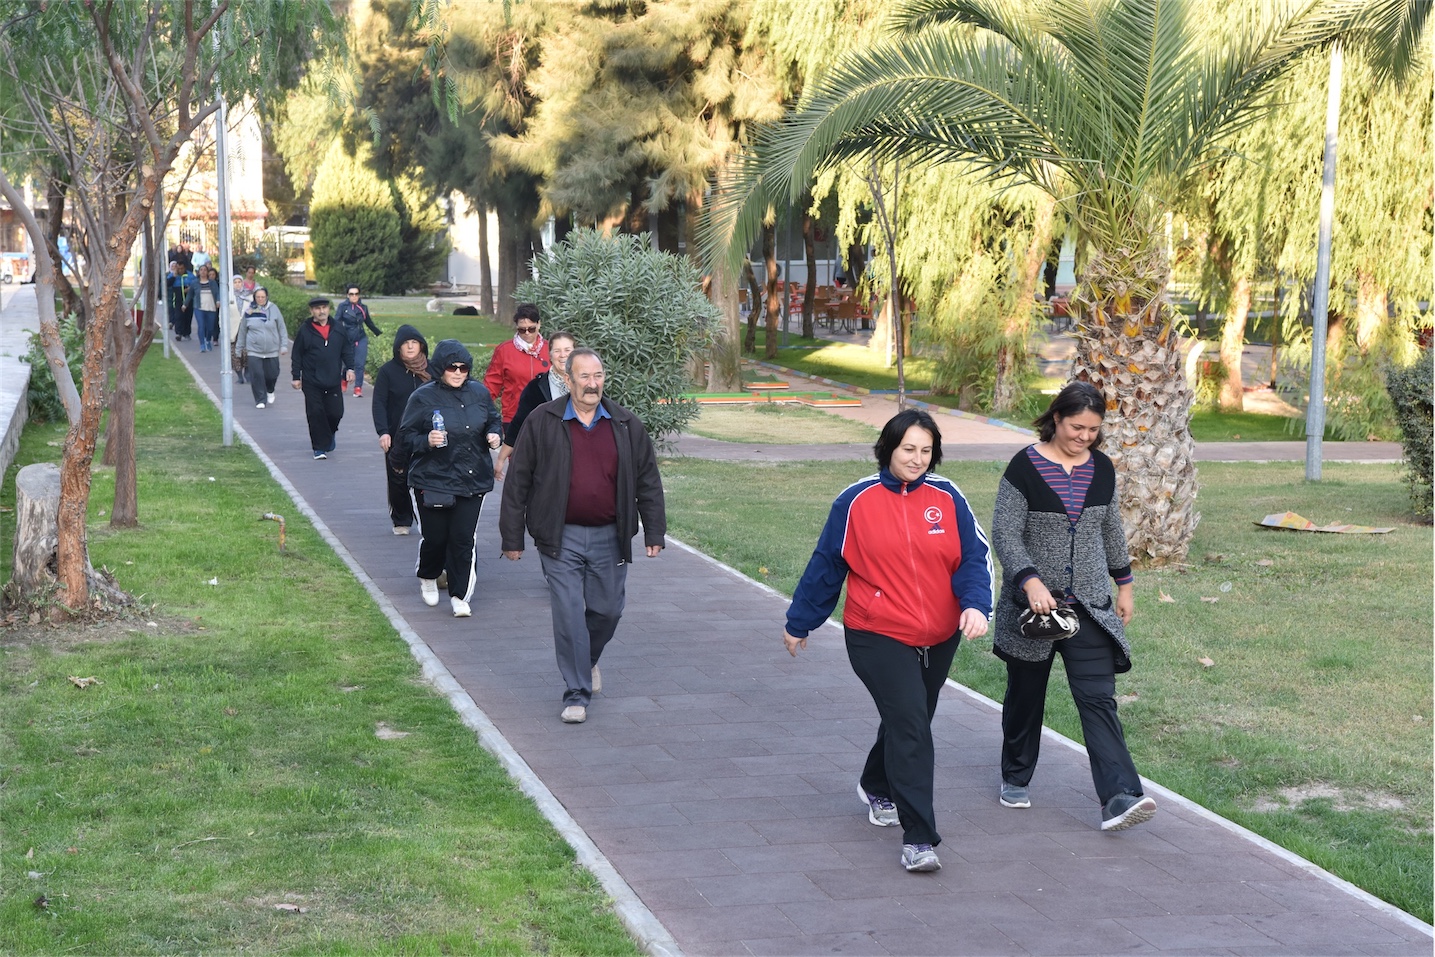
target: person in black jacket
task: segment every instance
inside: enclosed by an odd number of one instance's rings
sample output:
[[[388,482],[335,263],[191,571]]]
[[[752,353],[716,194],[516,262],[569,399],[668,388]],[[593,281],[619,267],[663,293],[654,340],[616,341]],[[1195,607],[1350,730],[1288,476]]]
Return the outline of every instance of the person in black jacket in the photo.
[[[342,390],[354,380],[353,363],[353,345],[329,320],[330,303],[326,298],[317,297],[310,300],[310,321],[301,324],[295,334],[291,352],[291,374],[293,389],[303,389],[313,459],[324,460],[336,447],[335,434],[343,415]]]
[[[400,443],[410,456],[408,482],[417,503],[422,538],[416,570],[425,604],[437,605],[439,573],[447,572],[447,585],[454,617],[469,617],[475,574],[474,560],[476,529],[484,496],[495,485],[490,450],[499,447],[502,421],[484,385],[469,379],[473,357],[459,341],[449,339],[437,343],[430,364],[431,381],[415,390],[406,404],[400,428]]]
[[[372,415],[381,450],[385,455],[385,468],[390,515],[395,535],[408,535],[415,518],[412,501],[407,482],[409,458],[401,443],[394,441],[408,400],[415,390],[431,380],[427,341],[413,326],[405,324],[398,327],[393,344],[393,358],[380,368],[375,376]]]

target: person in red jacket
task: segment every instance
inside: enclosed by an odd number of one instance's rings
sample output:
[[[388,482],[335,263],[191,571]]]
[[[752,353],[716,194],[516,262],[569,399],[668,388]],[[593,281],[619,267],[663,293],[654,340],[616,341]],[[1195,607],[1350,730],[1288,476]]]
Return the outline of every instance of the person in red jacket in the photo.
[[[856,789],[873,825],[901,826],[904,832],[901,864],[909,871],[936,871],[941,866],[934,848],[941,842],[934,815],[934,746],[930,723],[960,641],[984,636],[993,607],[993,570],[987,538],[958,487],[932,472],[942,459],[940,431],[927,412],[907,409],[888,420],[874,448],[881,471],[848,487],[837,498],[788,610],[784,644],[793,657],[833,611],[844,583],[848,590],[842,618],[848,658],[872,696],[881,721]]]
[[[514,317],[516,332],[513,340],[500,344],[495,350],[484,377],[484,383],[493,399],[499,403],[505,434],[517,410],[522,389],[538,375],[550,371],[549,345],[542,336],[539,310],[535,304],[522,304],[517,309]]]

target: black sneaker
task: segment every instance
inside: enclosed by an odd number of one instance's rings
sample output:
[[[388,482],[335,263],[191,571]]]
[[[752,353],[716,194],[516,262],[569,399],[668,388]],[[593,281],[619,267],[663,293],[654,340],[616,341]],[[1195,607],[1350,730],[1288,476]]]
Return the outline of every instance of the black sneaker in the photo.
[[[1155,815],[1157,807],[1156,802],[1149,797],[1123,793],[1115,796],[1107,802],[1102,811],[1103,818],[1101,828],[1104,831],[1124,830],[1150,820]]]

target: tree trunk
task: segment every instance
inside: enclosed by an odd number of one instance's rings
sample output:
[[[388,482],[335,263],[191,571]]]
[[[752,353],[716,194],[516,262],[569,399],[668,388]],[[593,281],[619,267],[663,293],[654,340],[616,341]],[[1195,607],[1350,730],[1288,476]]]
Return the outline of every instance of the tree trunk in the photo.
[[[779,278],[776,257],[776,228],[774,224],[763,228],[763,251],[766,273],[766,291],[764,308],[766,337],[765,356],[768,360],[777,358],[780,319],[787,299],[785,281]],[[751,323],[749,329],[750,346],[747,351],[755,351],[755,336]]]
[[[802,311],[802,337],[810,339],[814,337],[814,309],[817,269],[815,245],[815,221],[810,211],[811,197],[807,195],[804,199],[804,210],[801,227],[806,263],[807,279]]]
[[[63,260],[59,252],[58,241],[65,216],[65,203],[68,184],[53,173],[46,181],[47,220],[43,239],[51,264],[53,289],[62,298],[64,313],[74,315],[82,328],[87,324],[86,300],[77,292],[64,273]],[[71,244],[71,255],[75,247]]]
[[[1198,485],[1189,421],[1193,396],[1182,372],[1173,310],[1166,296],[1170,269],[1159,247],[1109,250],[1093,249],[1071,301],[1078,321],[1077,378],[1089,381],[1102,392],[1107,402],[1102,449],[1116,466],[1121,494],[1120,507],[1132,558],[1153,565],[1184,562],[1200,516],[1195,509]]]
[[[65,602],[54,600],[57,587],[58,517],[63,495],[60,469],[52,463],[36,463],[22,468],[15,474],[16,528],[12,554],[12,592],[16,598],[48,607],[49,618],[54,622],[66,617]],[[86,555],[84,561],[88,594],[97,595],[114,604],[130,604],[130,599],[105,575],[93,570]]]
[[[135,442],[135,386],[138,370],[154,338],[154,324],[146,321],[137,325],[132,320],[117,325],[125,347],[123,356],[117,355],[113,397],[110,406],[111,439],[115,444],[115,490],[110,523],[112,527],[134,527],[138,525],[137,502],[137,466]],[[151,315],[155,297],[152,283],[146,288],[145,317]]]
[[[1043,193],[1033,219],[1032,232],[1019,280],[1019,286],[1003,325],[1004,336],[997,355],[992,407],[995,412],[1006,413],[1014,409],[1021,397],[1021,378],[1028,349],[1036,291],[1050,246],[1056,199]]]
[[[1219,407],[1222,411],[1237,412],[1244,411],[1242,361],[1247,320],[1252,298],[1252,280],[1249,273],[1243,270],[1232,279],[1230,295],[1223,325],[1220,349],[1220,363],[1224,370],[1224,377],[1219,398]]]
[[[519,282],[520,243],[526,244],[527,229],[521,222],[521,216],[512,210],[500,207],[498,214],[499,242],[499,272],[497,296],[494,315],[498,318],[512,317],[517,304],[514,298],[514,292]]]
[[[741,390],[741,358],[737,346],[741,321],[737,283],[733,280],[724,278],[721,272],[716,272],[709,289],[710,300],[718,307],[722,315],[722,327],[715,337],[709,353],[707,387],[708,391],[719,392],[730,392]]]
[[[481,202],[477,207],[480,280],[480,309],[485,315],[496,316],[495,307],[492,263],[489,250],[489,228],[488,223],[489,209]]]
[[[1362,355],[1366,355],[1377,339],[1388,317],[1388,292],[1367,270],[1361,270],[1358,274],[1356,316],[1356,343]]]

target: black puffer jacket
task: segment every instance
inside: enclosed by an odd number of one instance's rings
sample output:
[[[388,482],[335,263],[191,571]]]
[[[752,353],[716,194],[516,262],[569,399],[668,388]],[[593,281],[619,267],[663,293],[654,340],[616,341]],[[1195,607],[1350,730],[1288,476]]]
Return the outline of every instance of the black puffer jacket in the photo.
[[[405,342],[418,341],[422,355],[427,359],[429,352],[427,341],[417,329],[404,323],[396,332],[393,347],[393,358],[380,367],[374,381],[372,415],[376,432],[380,436],[387,434],[392,436],[399,430],[404,410],[410,395],[424,383],[407,368],[400,356],[400,348]]]
[[[455,390],[442,381],[442,369],[458,361],[472,366],[472,354],[457,340],[442,340],[435,348],[430,361],[432,381],[416,389],[407,402],[402,419],[399,441],[410,456],[408,483],[410,487],[468,497],[489,492],[494,486],[493,462],[488,443],[488,434],[502,435],[502,422],[486,388],[470,378]],[[427,437],[433,428],[433,415],[436,410],[442,414],[448,438],[447,446],[432,448]]]

